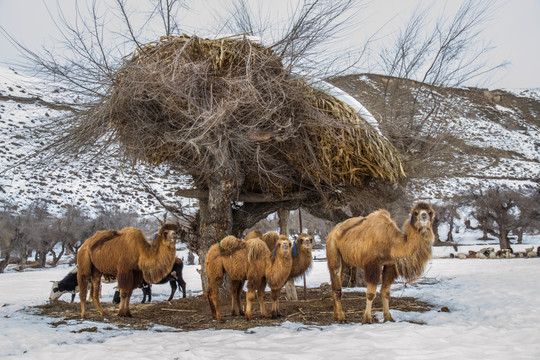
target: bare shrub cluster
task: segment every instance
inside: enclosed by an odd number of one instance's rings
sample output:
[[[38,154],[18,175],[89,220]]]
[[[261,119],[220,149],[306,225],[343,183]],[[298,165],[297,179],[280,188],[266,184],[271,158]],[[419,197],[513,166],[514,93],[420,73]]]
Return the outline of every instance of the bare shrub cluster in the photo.
[[[108,229],[119,229],[129,226],[133,226],[151,231],[151,225],[155,225],[151,220],[140,218],[137,214],[120,211],[116,208],[100,208],[96,216],[90,217],[85,210],[74,206],[66,206],[65,212],[59,216],[52,215],[48,210],[45,202],[38,201],[30,204],[26,208],[18,209],[5,202],[0,214],[0,273],[10,264],[17,264],[20,269],[30,266],[44,267],[47,265],[56,266],[64,255],[76,255],[79,248],[85,240],[99,230]]]

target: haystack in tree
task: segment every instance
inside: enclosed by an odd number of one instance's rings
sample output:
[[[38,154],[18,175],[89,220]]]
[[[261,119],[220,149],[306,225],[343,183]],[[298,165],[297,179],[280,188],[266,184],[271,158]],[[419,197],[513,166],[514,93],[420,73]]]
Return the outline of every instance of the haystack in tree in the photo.
[[[317,216],[337,221],[346,216],[339,210],[361,190],[376,183],[397,183],[404,175],[401,159],[391,144],[362,119],[351,107],[307,83],[306,79],[293,74],[284,67],[279,56],[270,49],[241,36],[210,40],[186,36],[169,36],[139,47],[123,62],[105,98],[78,118],[77,141],[93,144],[104,139],[119,144],[125,157],[135,162],[165,164],[192,177],[194,188],[177,190],[177,195],[199,198],[200,208],[197,219],[187,225],[186,242],[203,258],[211,245],[227,235],[241,236],[241,232],[276,210],[304,207]]]

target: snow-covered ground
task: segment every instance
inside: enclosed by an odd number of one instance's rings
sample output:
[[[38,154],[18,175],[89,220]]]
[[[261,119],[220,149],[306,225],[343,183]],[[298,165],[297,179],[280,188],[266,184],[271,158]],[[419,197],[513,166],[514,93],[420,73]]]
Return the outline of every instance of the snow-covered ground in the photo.
[[[469,259],[465,260],[434,258],[427,266],[424,278],[415,286],[393,285],[392,297],[413,296],[435,305],[435,310],[423,313],[392,311],[396,323],[382,323],[370,325],[342,324],[320,327],[287,322],[278,327],[253,328],[248,331],[212,330],[180,332],[161,326],[145,331],[139,331],[117,328],[108,324],[71,320],[67,324],[54,327],[50,324],[57,320],[30,314],[27,307],[46,303],[50,288],[49,281],[61,279],[68,271],[66,265],[51,269],[0,274],[0,358],[7,359],[143,359],[280,359],[355,359],[359,358],[384,359],[540,359],[540,347],[538,343],[540,330],[540,258],[492,260]],[[330,281],[325,261],[316,261],[307,281],[309,288]],[[192,294],[200,293],[201,287],[196,265],[184,267],[184,277]],[[169,286],[153,286],[153,301],[163,301],[169,296]],[[111,301],[114,284],[103,284],[103,301]],[[97,325],[97,332],[76,333],[76,330]],[[442,306],[448,307],[451,312],[438,312]],[[69,295],[64,295],[64,300],[69,301]],[[323,257],[323,252],[316,256]]]

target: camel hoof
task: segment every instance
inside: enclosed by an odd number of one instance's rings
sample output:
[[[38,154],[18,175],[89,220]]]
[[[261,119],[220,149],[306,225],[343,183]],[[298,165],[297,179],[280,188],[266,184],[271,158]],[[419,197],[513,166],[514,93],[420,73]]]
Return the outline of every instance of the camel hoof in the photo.
[[[334,314],[334,320],[335,320],[339,323],[345,323],[346,321],[345,315],[342,313],[340,314]]]
[[[362,324],[372,324],[373,322],[373,321],[371,317],[364,316],[362,320]]]
[[[389,317],[385,317],[384,320],[384,322],[395,322],[395,321],[390,315]]]

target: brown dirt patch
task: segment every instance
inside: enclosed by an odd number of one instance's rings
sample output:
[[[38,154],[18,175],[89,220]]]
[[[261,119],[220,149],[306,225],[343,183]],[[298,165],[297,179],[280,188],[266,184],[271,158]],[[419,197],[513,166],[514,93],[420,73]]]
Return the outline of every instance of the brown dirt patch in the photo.
[[[118,309],[116,305],[109,303],[102,304],[107,314],[104,318],[100,317],[92,302],[88,304],[87,314],[90,320],[128,328],[142,330],[149,329],[156,325],[168,326],[183,331],[210,329],[225,329],[246,330],[250,328],[261,326],[278,326],[285,321],[298,322],[307,325],[329,325],[334,323],[331,293],[330,286],[324,286],[317,288],[310,288],[307,292],[307,301],[286,301],[283,295],[280,299],[280,311],[282,315],[279,319],[265,319],[260,317],[258,304],[254,304],[254,319],[249,322],[243,317],[231,317],[230,312],[230,300],[220,300],[219,307],[224,321],[220,323],[212,320],[207,298],[202,295],[168,301],[146,304],[130,303],[133,318],[124,318],[116,316]],[[33,308],[36,314],[59,319],[51,322],[52,326],[68,326],[68,320],[80,320],[80,304],[61,301],[56,301],[46,304],[37,306]],[[365,293],[357,292],[344,292],[342,302],[349,323],[360,323],[365,306]],[[434,306],[410,297],[392,297],[390,305],[392,310],[398,310],[406,312],[422,312],[433,310]],[[373,311],[382,311],[381,299],[378,295],[373,304]],[[303,288],[297,288],[299,297],[303,299]],[[267,311],[270,307],[270,302],[267,294]],[[245,306],[245,296],[242,300]],[[92,328],[84,331],[92,331]]]

